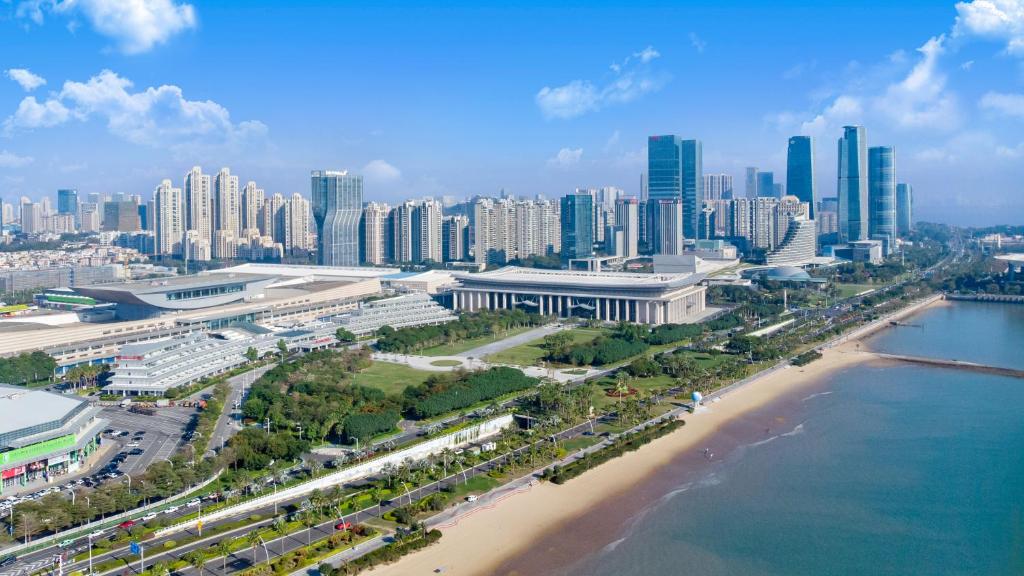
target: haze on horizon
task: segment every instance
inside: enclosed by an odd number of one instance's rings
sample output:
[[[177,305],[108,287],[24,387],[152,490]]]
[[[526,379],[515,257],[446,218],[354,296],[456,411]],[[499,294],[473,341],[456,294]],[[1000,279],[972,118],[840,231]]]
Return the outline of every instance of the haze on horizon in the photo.
[[[844,124],[866,125],[869,145],[895,145],[898,179],[914,184],[916,218],[963,224],[1013,223],[1024,220],[1024,0],[975,0],[967,2],[870,2],[811,8],[797,3],[730,2],[699,5],[607,3],[567,8],[540,1],[507,8],[490,3],[448,3],[442,8],[399,2],[370,7],[299,3],[267,4],[253,10],[242,2],[84,0],[59,4],[45,0],[15,0],[0,6],[0,118],[0,195],[6,202],[23,195],[37,199],[65,186],[88,192],[149,194],[163,177],[178,182],[193,163],[211,172],[223,166],[273,192],[308,194],[310,169],[349,169],[366,175],[366,200],[396,200],[427,195],[513,194],[560,196],[579,186],[613,185],[638,194],[647,135],[672,133],[704,141],[704,173],[730,172],[740,192],[746,165],[785,174],[786,137],[800,133],[816,136],[817,182],[821,196],[835,195],[836,141]]]

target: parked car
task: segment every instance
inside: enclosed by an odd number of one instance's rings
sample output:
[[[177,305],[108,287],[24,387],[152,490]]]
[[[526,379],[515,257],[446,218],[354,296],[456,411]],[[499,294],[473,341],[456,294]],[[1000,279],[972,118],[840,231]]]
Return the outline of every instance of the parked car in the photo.
[[[164,513],[170,514],[176,512],[180,509],[180,506],[173,506],[164,510]]]
[[[340,531],[349,530],[352,528],[352,524],[349,522],[342,521],[335,524],[335,529]]]
[[[58,544],[59,547],[63,549],[63,548],[67,548],[73,545],[74,541],[73,539],[65,539]]]
[[[199,498],[195,498],[189,501],[185,504],[189,507],[195,507],[200,505],[200,500]]]
[[[0,567],[4,567],[12,565],[17,561],[17,557],[13,555],[7,557],[0,561]]]
[[[149,521],[157,517],[158,513],[154,512],[150,512],[142,517],[141,520],[144,521]]]
[[[104,536],[105,532],[105,530],[101,529],[93,532],[89,534],[89,538],[92,539],[98,539]]]
[[[126,530],[131,528],[136,525],[135,521],[131,520],[126,520],[117,525],[119,526],[118,527],[122,529],[126,529]]]

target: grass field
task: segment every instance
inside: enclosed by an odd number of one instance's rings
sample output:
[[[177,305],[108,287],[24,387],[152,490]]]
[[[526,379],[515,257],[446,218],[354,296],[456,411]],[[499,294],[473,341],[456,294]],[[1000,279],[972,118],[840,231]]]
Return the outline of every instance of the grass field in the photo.
[[[544,339],[538,339],[488,356],[484,359],[489,362],[529,366],[538,365],[547,353],[542,347]],[[566,331],[572,338],[573,343],[579,343],[590,342],[607,331],[599,328],[576,328]]]
[[[442,356],[458,354],[489,343],[509,337],[514,336],[535,328],[536,327],[521,327],[500,333],[496,336],[486,336],[454,342],[452,345],[442,344],[424,349],[416,354],[428,356]]]
[[[433,372],[414,369],[404,365],[381,362],[374,362],[371,366],[354,375],[354,383],[379,389],[388,394],[401,394],[408,385],[415,385],[422,384]]]
[[[459,366],[463,363],[457,360],[442,359],[440,360],[436,360],[429,363],[433,366],[444,367],[450,367]]]
[[[837,283],[836,285],[839,290],[841,298],[848,298],[856,295],[862,292],[885,286],[882,284],[853,284]]]

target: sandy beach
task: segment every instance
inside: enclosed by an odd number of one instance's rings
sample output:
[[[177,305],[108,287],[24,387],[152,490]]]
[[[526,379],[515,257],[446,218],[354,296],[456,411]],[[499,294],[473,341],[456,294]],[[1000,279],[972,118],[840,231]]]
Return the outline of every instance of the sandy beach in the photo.
[[[507,560],[522,554],[532,547],[543,546],[545,532],[556,532],[563,523],[630,489],[684,453],[698,450],[722,425],[739,416],[753,411],[777,399],[820,381],[828,374],[873,359],[873,353],[859,350],[854,339],[847,337],[843,342],[825,350],[821,358],[802,368],[791,366],[765,374],[749,384],[723,395],[719,401],[710,403],[696,413],[685,416],[686,424],[683,428],[636,451],[615,459],[561,486],[541,483],[501,498],[491,506],[476,509],[441,527],[444,536],[438,544],[404,558],[398,563],[372,570],[375,575],[414,576],[432,574],[439,568],[445,573],[463,576],[493,574]],[[920,306],[855,331],[855,337],[859,339],[884,326],[890,318],[903,317],[924,307]],[[942,305],[941,299],[929,305]]]

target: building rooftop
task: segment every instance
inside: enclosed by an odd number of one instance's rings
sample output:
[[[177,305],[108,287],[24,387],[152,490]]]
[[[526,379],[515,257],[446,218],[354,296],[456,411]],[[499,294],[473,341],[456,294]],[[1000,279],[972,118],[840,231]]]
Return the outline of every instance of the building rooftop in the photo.
[[[85,401],[73,397],[19,387],[0,385],[0,435],[27,428],[33,426],[61,419],[73,410],[79,407]]]
[[[699,283],[704,278],[704,274],[655,274],[612,272],[599,272],[539,269],[510,266],[493,271],[473,274],[469,273],[455,273],[456,278],[465,282],[476,282],[522,284],[532,284],[541,283],[555,285],[573,286],[634,288],[639,287],[680,287]]]

